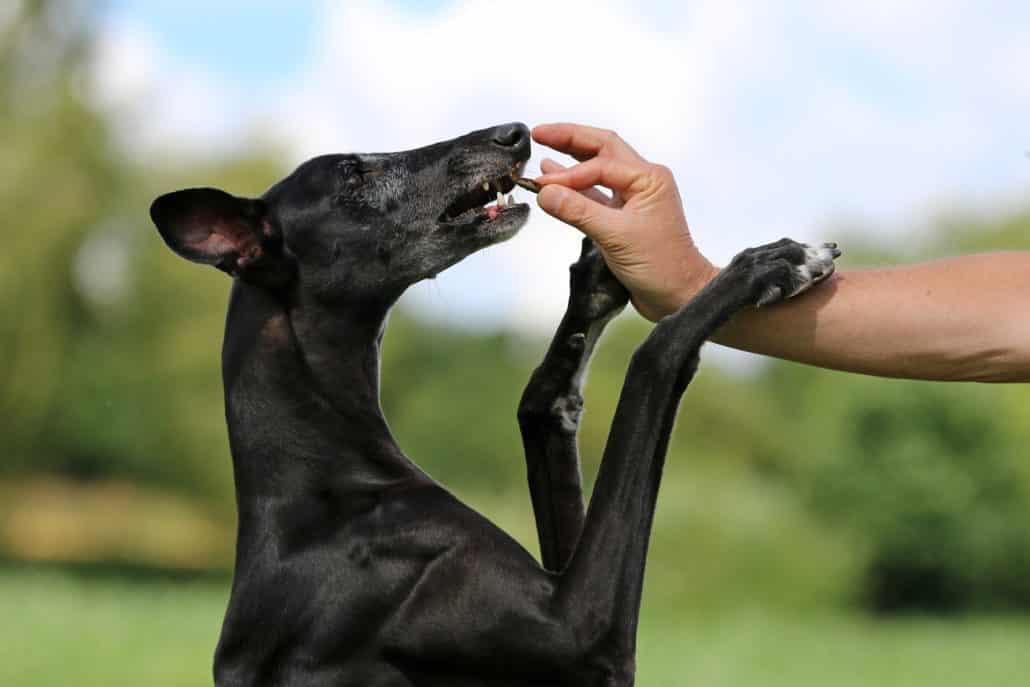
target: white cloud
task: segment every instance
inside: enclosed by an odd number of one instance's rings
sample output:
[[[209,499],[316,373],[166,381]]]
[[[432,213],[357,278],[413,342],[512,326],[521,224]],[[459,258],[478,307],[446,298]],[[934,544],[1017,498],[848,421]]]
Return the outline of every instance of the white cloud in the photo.
[[[200,65],[175,64],[156,52],[145,28],[114,24],[104,35],[109,57],[97,63],[102,99],[138,103],[128,133],[143,145],[192,142],[199,148],[239,140],[239,132],[259,127],[289,142],[298,159],[326,151],[405,149],[506,121],[581,121],[616,128],[645,155],[675,170],[698,243],[720,262],[742,247],[786,235],[817,239],[829,219],[861,219],[891,231],[904,230],[933,207],[960,198],[988,204],[1025,193],[1030,167],[1023,153],[1030,145],[1024,114],[1030,101],[1030,53],[1021,30],[1030,14],[1018,4],[991,14],[966,3],[795,3],[775,8],[760,2],[642,4],[525,0],[501,12],[495,3],[454,3],[435,13],[410,13],[383,2],[324,3],[310,62],[295,80],[258,96],[241,94],[207,75]],[[578,253],[578,234],[536,212],[521,236],[470,259],[410,295],[417,306],[459,321],[503,319],[546,330],[564,308],[568,262]]]
[[[483,126],[518,119],[532,123],[556,119],[614,125],[645,153],[683,160],[703,139],[707,117],[720,108],[710,100],[720,95],[716,81],[727,71],[748,63],[757,48],[757,15],[711,3],[686,16],[673,18],[683,30],[655,30],[630,3],[552,3],[529,0],[519,4],[520,17],[546,17],[546,21],[521,22],[498,16],[496,5],[459,3],[433,16],[416,16],[370,3],[336,4],[329,11],[319,43],[322,48],[309,75],[283,103],[275,118],[300,136],[292,136],[306,155],[329,149],[399,149],[419,145]],[[417,287],[411,296],[418,304],[461,319],[470,305],[486,315],[503,317],[528,326],[550,327],[565,306],[568,264],[578,253],[579,234],[537,212],[525,232],[507,245],[493,249],[441,275],[436,283]]]
[[[118,118],[117,133],[129,149],[141,154],[156,151],[203,155],[229,149],[243,141],[245,132],[249,130],[251,113],[244,110],[242,93],[229,84],[215,77],[201,65],[179,63],[162,53],[151,28],[117,17],[102,25],[91,73],[90,91],[95,103]]]

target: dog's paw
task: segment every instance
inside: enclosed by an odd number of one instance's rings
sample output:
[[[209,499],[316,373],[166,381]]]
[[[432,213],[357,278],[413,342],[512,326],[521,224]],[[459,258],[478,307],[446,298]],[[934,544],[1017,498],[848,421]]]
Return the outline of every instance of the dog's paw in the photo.
[[[803,244],[805,254],[803,263],[797,267],[798,284],[793,291],[785,297],[790,298],[801,293],[829,277],[835,270],[835,259],[841,256],[842,252],[834,241],[814,246]]]
[[[826,243],[816,246],[811,246],[788,239],[783,239],[774,243],[746,250],[736,256],[728,269],[746,272],[754,307],[763,307],[798,295],[832,275],[835,269],[834,260],[842,254],[835,243]]]
[[[605,320],[611,318],[625,307],[629,299],[629,293],[621,283],[616,279],[607,266],[600,251],[590,238],[583,238],[581,252],[578,260],[570,266],[570,289],[569,312],[590,321]]]

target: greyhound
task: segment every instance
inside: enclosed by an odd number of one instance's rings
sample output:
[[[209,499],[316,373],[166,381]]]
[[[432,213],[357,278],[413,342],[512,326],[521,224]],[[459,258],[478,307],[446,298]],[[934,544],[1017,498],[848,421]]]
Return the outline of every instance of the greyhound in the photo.
[[[233,277],[222,354],[223,380],[238,511],[237,544],[231,594],[215,656],[214,675],[218,687],[247,685],[517,687],[560,685],[622,687],[634,684],[635,641],[647,548],[666,449],[680,397],[694,373],[702,343],[737,311],[794,296],[831,274],[838,251],[833,243],[812,248],[786,239],[742,252],[680,311],[660,321],[632,357],[588,509],[584,514],[576,436],[586,363],[606,323],[626,305],[628,295],[588,239],[571,270],[569,305],[541,365],[533,373],[518,410],[543,563],[428,476],[396,445],[380,408],[379,355],[388,310],[407,287],[515,234],[529,217],[528,204],[489,201],[512,190],[530,154],[529,130],[522,124],[507,124],[403,153],[326,155],[309,160],[258,198],[242,198],[208,187],[163,194],[151,206],[151,217],[168,247],[191,261],[215,266]]]

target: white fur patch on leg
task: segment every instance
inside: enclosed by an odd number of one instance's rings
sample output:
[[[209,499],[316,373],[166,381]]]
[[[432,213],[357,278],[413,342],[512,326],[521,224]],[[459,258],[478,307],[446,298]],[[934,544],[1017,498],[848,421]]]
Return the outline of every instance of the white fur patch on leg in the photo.
[[[562,429],[569,432],[576,432],[578,428],[583,406],[583,401],[581,396],[577,395],[562,395],[555,400],[551,408],[552,414],[559,418]]]
[[[789,294],[788,298],[795,296],[803,292],[832,275],[835,269],[834,259],[840,256],[841,252],[835,243],[825,243],[818,246],[810,246],[804,243],[805,259],[804,263],[796,267],[795,271],[799,284],[795,290]]]

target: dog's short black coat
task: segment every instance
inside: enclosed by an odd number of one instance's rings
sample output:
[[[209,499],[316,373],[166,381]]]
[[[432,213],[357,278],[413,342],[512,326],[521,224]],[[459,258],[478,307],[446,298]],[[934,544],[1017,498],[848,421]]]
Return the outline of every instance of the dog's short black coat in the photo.
[[[812,248],[786,240],[744,252],[678,313],[660,321],[632,358],[588,511],[584,514],[575,434],[581,405],[580,387],[591,351],[607,321],[627,303],[627,295],[588,240],[572,269],[569,306],[542,364],[534,373],[518,410],[542,555],[542,566],[525,549],[426,475],[398,448],[382,415],[379,398],[379,350],[388,310],[405,288],[518,231],[529,214],[525,204],[487,212],[482,206],[499,192],[510,192],[531,150],[525,126],[513,123],[400,154],[327,155],[308,161],[257,199],[243,199],[215,189],[188,189],[159,197],[150,213],[167,245],[190,260],[217,266],[234,277],[223,347],[223,378],[239,515],[235,576],[215,660],[216,685],[450,686],[632,685],[635,639],[647,546],[665,452],[680,396],[694,373],[703,341],[738,310],[792,296],[833,272],[834,246]]]

